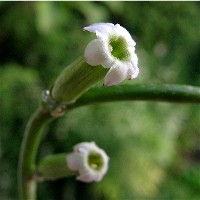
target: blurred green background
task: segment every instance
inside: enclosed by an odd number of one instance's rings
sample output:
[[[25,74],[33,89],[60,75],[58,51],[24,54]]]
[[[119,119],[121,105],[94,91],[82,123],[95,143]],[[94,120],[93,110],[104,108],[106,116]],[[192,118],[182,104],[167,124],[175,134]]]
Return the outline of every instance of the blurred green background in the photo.
[[[136,51],[139,58],[140,75],[136,80],[123,82],[122,84],[157,83],[164,83],[200,85],[200,2],[195,2],[0,2],[0,200],[17,200],[17,167],[19,152],[25,126],[31,114],[38,106],[42,90],[50,87],[63,68],[82,55],[87,44],[95,35],[81,31],[84,26],[97,22],[107,22],[118,23],[126,28],[137,42]],[[48,136],[44,137],[37,159],[53,153],[69,152],[76,143],[84,141],[94,141],[110,155],[110,165],[109,170],[102,182],[87,184],[75,181],[74,177],[38,184],[38,200],[65,200],[138,200],[148,199],[193,200],[200,199],[200,109],[198,105],[182,104],[173,104],[153,102],[120,102],[94,105],[79,108],[68,113],[63,117],[51,123],[47,130]]]

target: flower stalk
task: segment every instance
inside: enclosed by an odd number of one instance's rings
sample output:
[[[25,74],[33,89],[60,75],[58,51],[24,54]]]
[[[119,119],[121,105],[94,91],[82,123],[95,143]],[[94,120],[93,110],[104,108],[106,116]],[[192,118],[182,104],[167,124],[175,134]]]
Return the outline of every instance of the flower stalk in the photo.
[[[193,103],[200,104],[200,88],[195,86],[173,85],[120,85],[122,86],[105,87],[101,87],[94,88],[84,94],[77,100],[75,104],[68,105],[67,111],[85,105],[89,105],[95,103],[99,103],[119,101],[133,101],[137,100],[148,101],[156,101],[176,103]],[[51,115],[50,111],[43,108],[45,107],[40,107],[32,117],[29,122],[26,129],[24,137],[20,156],[19,171],[19,184],[20,198],[18,199],[25,200],[35,200],[36,186],[36,180],[34,179],[35,165],[35,160],[38,147],[41,139],[44,133],[44,127],[55,118]]]
[[[36,172],[36,177],[38,181],[55,180],[60,178],[72,176],[76,175],[78,174],[74,171],[70,170],[67,166],[66,160],[67,154],[65,153],[59,153],[61,154],[50,155],[44,158],[39,162]]]
[[[136,85],[121,85],[110,87],[96,87],[91,89],[80,97],[76,102],[76,104],[70,105],[68,108],[68,110],[76,108],[80,106],[91,105],[91,104],[100,103],[112,102],[119,101],[147,101],[175,103],[181,103],[200,104],[200,87],[187,85],[167,84],[158,85],[156,84],[138,84]]]
[[[34,179],[35,167],[35,162],[38,148],[42,137],[44,133],[45,124],[46,126],[53,118],[49,111],[44,109],[43,107],[40,107],[32,116],[29,121],[27,125],[23,139],[22,144],[19,161],[18,174],[19,199],[22,200],[35,200],[36,198],[36,180]]]

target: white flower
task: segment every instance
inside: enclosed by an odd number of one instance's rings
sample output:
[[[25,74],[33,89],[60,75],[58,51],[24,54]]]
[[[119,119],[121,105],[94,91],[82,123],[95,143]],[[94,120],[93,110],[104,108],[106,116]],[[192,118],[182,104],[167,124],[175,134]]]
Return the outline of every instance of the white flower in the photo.
[[[108,164],[109,158],[105,152],[105,151],[101,149],[93,142],[85,142],[75,145],[73,149],[75,151],[74,152],[68,155],[67,158],[67,164],[70,170],[78,171],[80,175],[76,179],[79,180],[86,182],[90,182],[95,181],[97,182],[101,180],[107,171],[108,169]]]
[[[138,62],[138,58],[135,52],[135,46],[136,44],[127,30],[118,24],[115,25],[111,23],[96,23],[84,28],[83,30],[96,33],[97,39],[92,40],[87,46],[85,50],[84,57],[86,62],[92,66],[101,65],[105,68],[110,68],[106,76],[105,75],[104,85],[107,86],[114,85],[119,83],[127,78],[132,79],[137,77],[139,73]]]

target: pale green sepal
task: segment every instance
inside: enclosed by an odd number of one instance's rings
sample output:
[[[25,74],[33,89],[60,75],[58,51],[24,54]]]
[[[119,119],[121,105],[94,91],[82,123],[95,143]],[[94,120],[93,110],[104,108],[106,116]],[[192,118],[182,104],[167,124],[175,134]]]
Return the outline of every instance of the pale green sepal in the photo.
[[[77,97],[78,98],[92,86],[100,80],[104,78],[108,70],[99,65],[100,66],[91,66],[85,62],[83,58],[80,58],[67,67],[64,70],[58,77],[53,86],[51,90],[51,95],[54,100],[59,103],[70,104],[76,101]]]
[[[46,157],[39,162],[36,173],[36,179],[39,181],[51,180],[55,180],[61,178],[77,175],[77,172],[70,170],[67,165],[66,160],[67,154],[65,153],[61,153],[59,154],[51,155]]]

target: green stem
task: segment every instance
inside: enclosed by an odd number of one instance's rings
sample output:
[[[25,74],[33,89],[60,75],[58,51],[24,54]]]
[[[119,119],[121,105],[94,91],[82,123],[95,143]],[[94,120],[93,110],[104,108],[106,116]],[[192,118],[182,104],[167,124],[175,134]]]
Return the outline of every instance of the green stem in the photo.
[[[53,119],[49,112],[40,107],[32,116],[28,123],[26,128],[24,137],[22,142],[22,146],[20,155],[18,177],[19,195],[20,195],[19,199],[22,200],[35,200],[36,198],[36,181],[34,178],[35,163],[37,150],[44,132],[43,130],[45,125]]]
[[[80,106],[87,105],[94,103],[99,103],[115,101],[139,100],[148,101],[160,101],[178,103],[200,103],[200,88],[194,86],[172,85],[118,85],[120,86],[106,87],[94,88],[89,91],[83,95],[77,100],[75,104],[71,104],[67,106],[68,111],[69,110]],[[50,122],[55,117],[52,117],[49,111],[42,107],[40,107],[33,115],[27,125],[25,132],[25,136],[23,139],[21,152],[20,156],[19,167],[19,184],[20,200],[36,200],[36,180],[34,176],[35,174],[35,166],[36,154],[42,137],[44,132],[44,128],[46,124]],[[63,163],[60,164],[64,167]]]
[[[72,109],[81,106],[88,105],[96,103],[110,102],[117,101],[156,101],[176,103],[195,103],[200,104],[200,87],[183,85],[146,85],[140,84],[142,85],[120,85],[109,87],[99,87],[93,88],[84,94],[77,100],[75,104],[68,105],[67,110]]]

